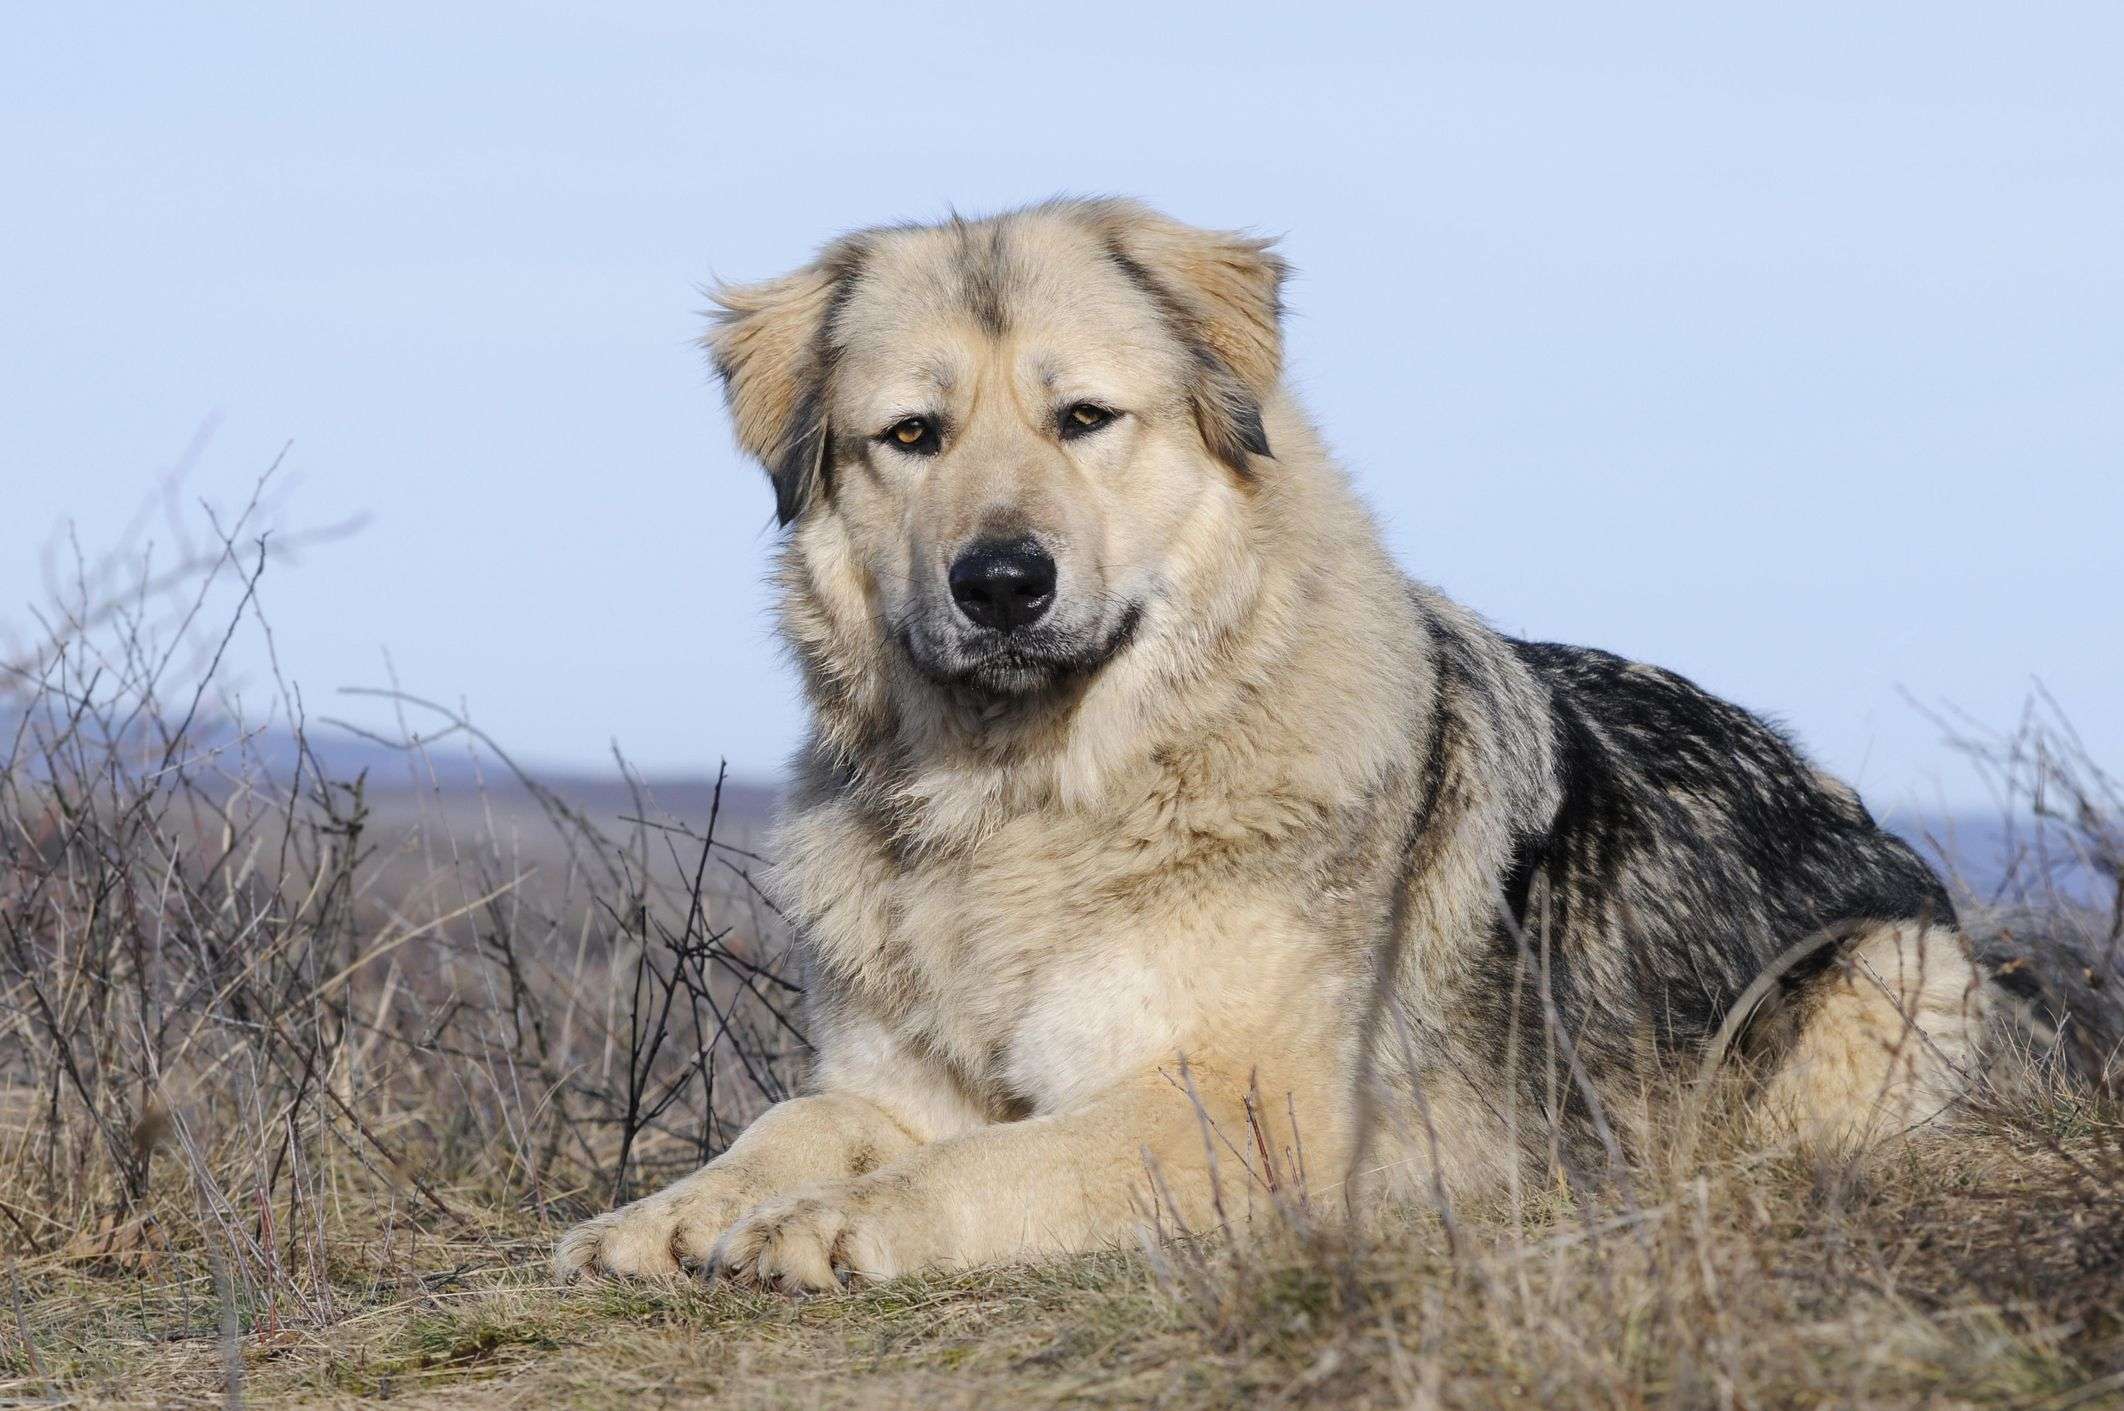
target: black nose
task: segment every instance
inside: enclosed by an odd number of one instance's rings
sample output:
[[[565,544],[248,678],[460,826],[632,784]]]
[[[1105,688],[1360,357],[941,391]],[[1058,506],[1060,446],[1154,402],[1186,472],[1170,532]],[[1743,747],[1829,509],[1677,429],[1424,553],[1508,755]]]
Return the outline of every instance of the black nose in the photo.
[[[1004,541],[992,540],[976,543],[961,553],[951,566],[948,577],[953,599],[965,617],[980,626],[1009,633],[1038,621],[1053,604],[1057,575],[1054,559],[1031,538]]]

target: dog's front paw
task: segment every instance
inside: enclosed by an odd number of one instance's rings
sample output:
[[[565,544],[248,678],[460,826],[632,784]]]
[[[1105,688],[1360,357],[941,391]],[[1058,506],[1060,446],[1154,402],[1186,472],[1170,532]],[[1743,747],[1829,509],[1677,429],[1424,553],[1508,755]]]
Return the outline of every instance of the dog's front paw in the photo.
[[[589,1273],[641,1276],[671,1275],[706,1263],[717,1239],[756,1201],[756,1191],[710,1168],[665,1190],[576,1226],[560,1239],[554,1254],[555,1270],[564,1281]]]
[[[800,1293],[832,1290],[856,1279],[875,1281],[950,1262],[950,1249],[935,1221],[902,1190],[858,1180],[811,1188],[768,1201],[746,1214],[718,1240],[709,1262],[718,1274],[754,1287]]]

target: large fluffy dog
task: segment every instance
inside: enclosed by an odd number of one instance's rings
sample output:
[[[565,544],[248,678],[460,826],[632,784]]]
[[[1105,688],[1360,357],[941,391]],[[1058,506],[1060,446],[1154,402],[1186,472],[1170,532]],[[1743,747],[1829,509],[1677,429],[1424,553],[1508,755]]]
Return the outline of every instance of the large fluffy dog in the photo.
[[[568,1234],[560,1266],[648,1274],[692,1264],[784,1288],[1098,1247],[1159,1219],[1210,1221],[1222,1191],[1303,1182],[1313,1204],[1417,1190],[1482,1188],[1519,1161],[1584,1162],[1628,1151],[1664,1078],[1730,1051],[1752,1076],[1759,1117],[1801,1140],[1871,1140],[1923,1122],[1951,1098],[1972,1055],[1980,986],[1940,885],[1921,862],[1769,726],[1671,673],[1585,649],[1512,641],[1403,574],[1281,379],[1280,262],[1260,240],[1189,228],[1127,202],[1065,200],[989,220],[858,232],[789,277],[725,291],[709,342],[743,446],[769,469],[786,535],[778,569],[783,629],[802,670],[814,720],[777,841],[775,886],[802,934],[816,1065],[809,1094],[772,1108],[702,1172]]]

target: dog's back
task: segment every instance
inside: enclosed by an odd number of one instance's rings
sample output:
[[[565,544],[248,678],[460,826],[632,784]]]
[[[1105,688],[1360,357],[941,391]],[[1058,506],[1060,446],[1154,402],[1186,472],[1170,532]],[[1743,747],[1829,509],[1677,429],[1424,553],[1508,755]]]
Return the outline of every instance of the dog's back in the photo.
[[[1600,1105],[1633,1108],[1649,1087],[1696,1075],[1709,1055],[1746,1057],[1761,1080],[1755,1110],[1777,1130],[1821,1138],[1868,1138],[1933,1117],[1966,1082],[1987,1001],[1944,885],[1908,845],[1879,827],[1851,788],[1814,768],[1778,729],[1674,673],[1588,648],[1510,640],[1458,618],[1435,621],[1430,639],[1445,664],[1449,710],[1486,724],[1483,750],[1504,794],[1512,755],[1539,756],[1540,785],[1528,792],[1481,870],[1492,891],[1491,925],[1444,952],[1407,937],[1413,951],[1438,957],[1410,977],[1404,1003],[1446,1039],[1428,1067],[1434,1080],[1475,1071],[1484,1108],[1516,1103],[1515,1130],[1535,1136],[1558,1122],[1572,1141],[1591,1142]]]
[[[1751,982],[1782,961],[1783,989],[1798,990],[1838,960],[1842,946],[1822,933],[1845,923],[1907,922],[1953,926],[1956,914],[1943,885],[1907,844],[1878,827],[1853,790],[1811,766],[1780,731],[1674,673],[1588,648],[1514,642],[1513,649],[1548,689],[1556,741],[1558,807],[1549,825],[1527,836],[1506,889],[1517,922],[1524,926],[1535,883],[1542,883],[1548,919],[1568,952],[1573,936],[1621,939],[1635,990],[1655,1009],[1650,1021],[1663,1046],[1689,1046],[1709,1041]]]

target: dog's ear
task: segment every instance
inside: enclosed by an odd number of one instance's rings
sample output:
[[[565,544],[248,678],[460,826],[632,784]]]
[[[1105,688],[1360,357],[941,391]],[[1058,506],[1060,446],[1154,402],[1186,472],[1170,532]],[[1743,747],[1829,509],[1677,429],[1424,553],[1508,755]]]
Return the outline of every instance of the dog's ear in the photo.
[[[1271,457],[1260,408],[1279,380],[1282,368],[1281,292],[1289,266],[1273,252],[1271,239],[1186,226],[1129,202],[1108,202],[1097,208],[1109,255],[1160,308],[1168,323],[1189,347],[1198,365],[1193,408],[1206,446],[1219,459],[1241,475],[1250,473],[1249,455]]]
[[[856,248],[845,243],[828,249],[817,261],[786,276],[751,284],[719,286],[710,293],[715,305],[703,343],[721,380],[740,446],[767,469],[775,491],[779,524],[786,526],[800,514],[823,481],[831,439],[827,418],[827,383],[832,363],[831,320],[855,272]]]

